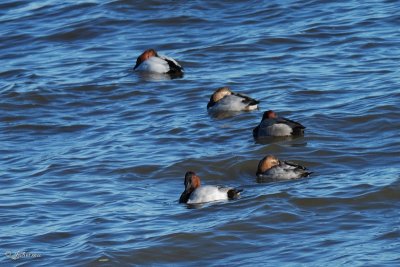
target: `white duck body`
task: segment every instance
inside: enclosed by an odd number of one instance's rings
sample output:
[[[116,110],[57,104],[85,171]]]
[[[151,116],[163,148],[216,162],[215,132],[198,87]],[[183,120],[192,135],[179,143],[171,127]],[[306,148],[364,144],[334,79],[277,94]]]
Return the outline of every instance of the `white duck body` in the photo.
[[[149,49],[145,51],[137,58],[136,63],[133,69],[136,70],[143,71],[151,73],[166,74],[182,76],[183,72],[183,68],[175,60],[171,58],[166,56],[160,55],[153,49]]]
[[[258,104],[254,104],[250,105],[243,96],[239,95],[235,95],[231,94],[233,95],[228,95],[223,98],[214,104],[215,105],[209,108],[213,111],[248,111],[255,110],[258,108]]]
[[[237,198],[242,190],[238,190],[233,188],[227,188],[216,186],[208,185],[204,186],[200,186],[201,182],[200,181],[200,177],[193,172],[189,171],[185,174],[185,178],[184,182],[185,188],[184,192],[180,195],[179,203],[195,204],[223,200],[233,199]]]
[[[284,123],[280,123],[278,122],[274,119],[268,119],[263,121],[262,121],[259,128],[258,133],[259,136],[289,136],[292,134],[293,130],[288,124]]]
[[[258,108],[259,101],[249,97],[249,96],[233,92],[227,87],[221,87],[216,90],[210,98],[210,100],[207,105],[207,109],[211,111],[220,112],[230,112],[249,111],[254,110]]]
[[[192,192],[187,203],[190,204],[195,204],[209,202],[221,200],[228,200],[228,191],[234,188],[223,188],[216,186],[210,185],[206,185],[197,188]]]
[[[261,138],[271,136],[281,137],[284,136],[303,136],[305,127],[299,123],[282,117],[277,117],[276,113],[270,110],[263,113],[263,117],[261,121],[258,126],[253,129],[253,134],[254,138]]]
[[[168,73],[172,70],[167,60],[169,60],[179,67],[182,68],[175,60],[169,57],[158,55],[160,56],[155,56],[151,57],[140,64],[136,69],[137,70],[163,74]]]
[[[275,180],[285,180],[296,179],[304,177],[307,177],[310,173],[306,171],[306,169],[298,165],[290,164],[281,161],[279,165],[275,166],[265,172],[265,173],[258,175],[263,178],[267,178]]]
[[[279,159],[274,156],[269,155],[265,157],[259,162],[257,172],[256,174],[259,179],[264,180],[262,179],[275,180],[285,180],[296,179],[304,177],[308,177],[311,173],[304,167],[297,164],[292,163],[284,161],[280,161]]]

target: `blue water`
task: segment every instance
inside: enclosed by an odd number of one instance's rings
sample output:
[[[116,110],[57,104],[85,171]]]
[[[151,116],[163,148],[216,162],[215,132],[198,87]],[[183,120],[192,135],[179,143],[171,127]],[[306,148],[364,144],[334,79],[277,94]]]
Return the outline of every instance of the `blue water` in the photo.
[[[400,70],[399,5],[397,1],[263,1],[221,1],[214,3],[203,1],[79,1],[58,2],[54,1],[7,1],[0,2],[0,179],[0,266],[129,266],[144,265],[219,266],[223,265],[284,266],[394,266],[400,265],[400,153]],[[196,171],[204,184],[220,184],[244,189],[240,200],[212,203],[193,208],[177,203],[183,188],[184,173],[189,170]],[[305,137],[292,139],[275,139],[262,143],[253,141],[252,130],[261,120],[263,112],[271,109],[307,126]],[[259,110],[225,118],[211,117],[206,108],[210,95],[220,86],[228,86],[234,91],[246,94],[261,101]],[[313,173],[310,178],[286,182],[258,183],[255,174],[259,160],[269,154],[307,166]],[[142,74],[132,70],[138,56],[150,47],[179,61],[185,69],[185,75],[179,79]]]

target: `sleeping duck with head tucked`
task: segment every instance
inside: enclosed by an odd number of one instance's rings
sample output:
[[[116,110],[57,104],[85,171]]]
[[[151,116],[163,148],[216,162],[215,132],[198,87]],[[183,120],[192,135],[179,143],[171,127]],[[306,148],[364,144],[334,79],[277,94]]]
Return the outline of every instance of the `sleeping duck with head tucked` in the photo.
[[[210,111],[223,112],[230,112],[249,111],[254,110],[258,108],[259,101],[249,97],[249,96],[242,94],[236,93],[232,91],[227,87],[218,88],[211,96],[210,100],[207,105],[207,109]]]
[[[270,110],[265,112],[264,113],[262,119],[258,126],[253,129],[253,135],[255,139],[271,136],[303,136],[305,127],[301,124],[297,122],[282,117],[278,117],[274,111]]]
[[[141,54],[136,60],[136,64],[133,69],[135,70],[148,72],[152,73],[167,74],[180,76],[183,75],[183,68],[177,61],[172,58],[162,55],[158,54],[154,49],[148,49]]]
[[[259,180],[288,180],[301,178],[309,176],[312,172],[310,172],[304,167],[294,163],[279,160],[277,157],[270,155],[266,156],[259,162],[256,174]]]

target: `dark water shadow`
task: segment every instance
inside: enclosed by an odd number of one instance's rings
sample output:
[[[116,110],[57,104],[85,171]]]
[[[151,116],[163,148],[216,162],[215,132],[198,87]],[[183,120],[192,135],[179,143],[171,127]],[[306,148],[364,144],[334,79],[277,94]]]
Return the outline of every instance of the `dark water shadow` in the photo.
[[[208,110],[208,113],[212,118],[217,119],[221,119],[230,118],[238,115],[244,112],[240,111],[224,111]]]
[[[202,208],[205,204],[206,203],[199,203],[197,204],[185,204],[187,209],[198,209]]]
[[[204,208],[216,205],[219,205],[226,204],[233,201],[237,201],[241,199],[243,197],[241,196],[238,197],[234,199],[224,200],[219,200],[202,203],[197,203],[189,204],[187,203],[185,204],[187,209],[197,209]]]
[[[304,136],[278,136],[280,137],[272,136],[268,136],[266,137],[258,138],[254,138],[255,144],[268,145],[266,144],[277,143],[289,143],[290,146],[306,146],[307,144],[308,143],[304,140]]]
[[[306,177],[304,177],[293,179],[276,179],[268,177],[262,176],[256,176],[256,182],[262,184],[275,183],[273,184],[280,183],[293,182],[297,182],[305,180],[310,179],[310,175]],[[313,172],[312,174],[314,174]]]

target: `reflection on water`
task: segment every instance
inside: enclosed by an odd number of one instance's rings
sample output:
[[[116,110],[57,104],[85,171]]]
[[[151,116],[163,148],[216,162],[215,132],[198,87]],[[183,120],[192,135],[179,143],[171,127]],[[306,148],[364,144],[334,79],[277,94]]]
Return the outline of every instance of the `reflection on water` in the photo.
[[[244,112],[238,111],[222,111],[210,109],[208,109],[208,112],[210,116],[216,119],[221,119],[233,117],[238,115]]]
[[[304,136],[264,136],[266,137],[262,137],[255,139],[254,140],[256,144],[264,145],[274,143],[285,143],[297,146],[306,146],[307,142],[305,142],[305,140]],[[297,142],[292,142],[292,141],[296,141]]]

